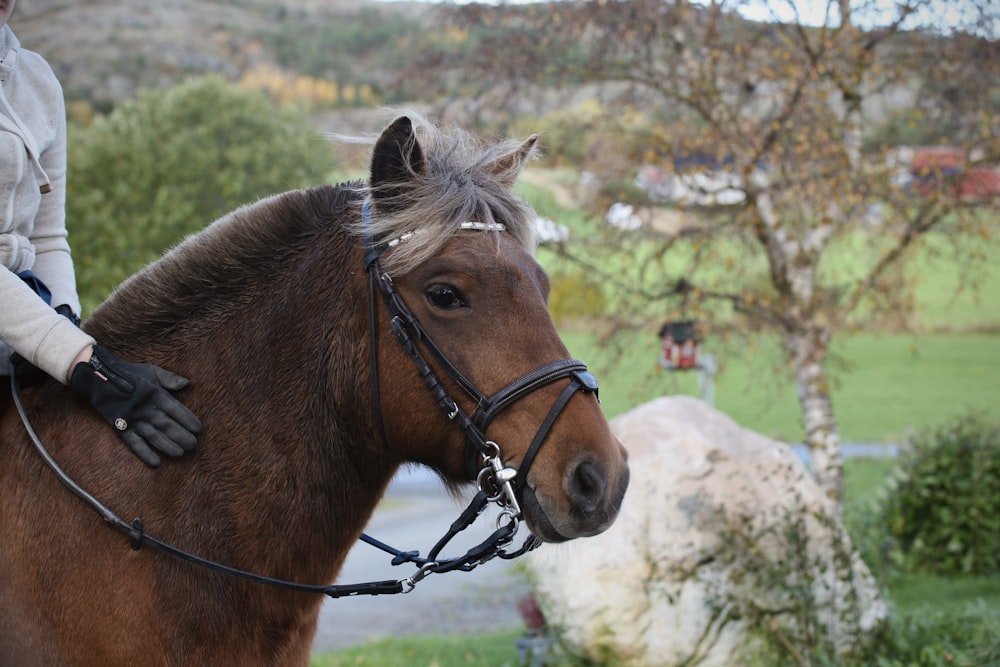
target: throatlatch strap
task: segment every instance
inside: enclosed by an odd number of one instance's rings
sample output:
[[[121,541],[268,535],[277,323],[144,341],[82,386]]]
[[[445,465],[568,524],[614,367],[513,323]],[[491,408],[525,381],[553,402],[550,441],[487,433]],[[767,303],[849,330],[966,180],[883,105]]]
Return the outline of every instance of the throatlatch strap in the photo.
[[[370,389],[371,401],[378,432],[384,446],[388,450],[389,446],[382,416],[378,373],[377,336],[377,316],[375,306],[376,301],[375,294],[375,277],[370,273],[369,278],[370,352]]]

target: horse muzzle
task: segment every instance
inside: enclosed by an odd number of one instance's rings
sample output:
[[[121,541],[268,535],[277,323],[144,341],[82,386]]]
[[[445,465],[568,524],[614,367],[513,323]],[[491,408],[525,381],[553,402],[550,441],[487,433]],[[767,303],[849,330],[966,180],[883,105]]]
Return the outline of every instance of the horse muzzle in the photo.
[[[594,536],[606,530],[615,521],[628,486],[630,474],[622,451],[622,464],[615,466],[598,463],[589,455],[582,455],[568,467],[562,479],[560,498],[543,491],[536,485],[528,484],[521,494],[523,516],[532,533],[545,542],[562,542],[581,537]]]

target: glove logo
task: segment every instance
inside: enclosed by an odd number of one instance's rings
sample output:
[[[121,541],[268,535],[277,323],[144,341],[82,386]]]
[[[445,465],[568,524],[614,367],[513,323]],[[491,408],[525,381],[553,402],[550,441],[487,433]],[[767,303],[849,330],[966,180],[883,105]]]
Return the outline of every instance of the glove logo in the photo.
[[[128,428],[128,424],[126,420],[121,417],[117,417],[114,422],[114,426],[120,431],[124,431]]]

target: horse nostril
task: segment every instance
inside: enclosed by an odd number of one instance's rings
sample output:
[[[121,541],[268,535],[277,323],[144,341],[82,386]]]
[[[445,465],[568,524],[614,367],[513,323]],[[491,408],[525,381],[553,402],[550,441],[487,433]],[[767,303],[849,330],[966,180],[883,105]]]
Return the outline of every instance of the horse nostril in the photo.
[[[589,461],[581,461],[567,478],[566,489],[567,495],[577,510],[586,512],[595,510],[599,505],[604,494],[606,486],[605,476],[600,468]]]

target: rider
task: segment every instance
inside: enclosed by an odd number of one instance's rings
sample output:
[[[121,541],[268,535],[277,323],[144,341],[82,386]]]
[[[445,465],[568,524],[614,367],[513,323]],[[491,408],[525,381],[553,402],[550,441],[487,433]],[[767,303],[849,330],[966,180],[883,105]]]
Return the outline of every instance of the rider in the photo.
[[[0,0],[0,377],[15,373],[24,380],[44,372],[85,395],[132,451],[148,465],[158,466],[161,454],[179,456],[195,448],[202,423],[170,393],[188,386],[188,380],[156,366],[127,362],[116,357],[78,327],[80,307],[65,223],[66,169],[66,118],[61,86],[43,57],[22,47],[7,22],[16,0]]]

